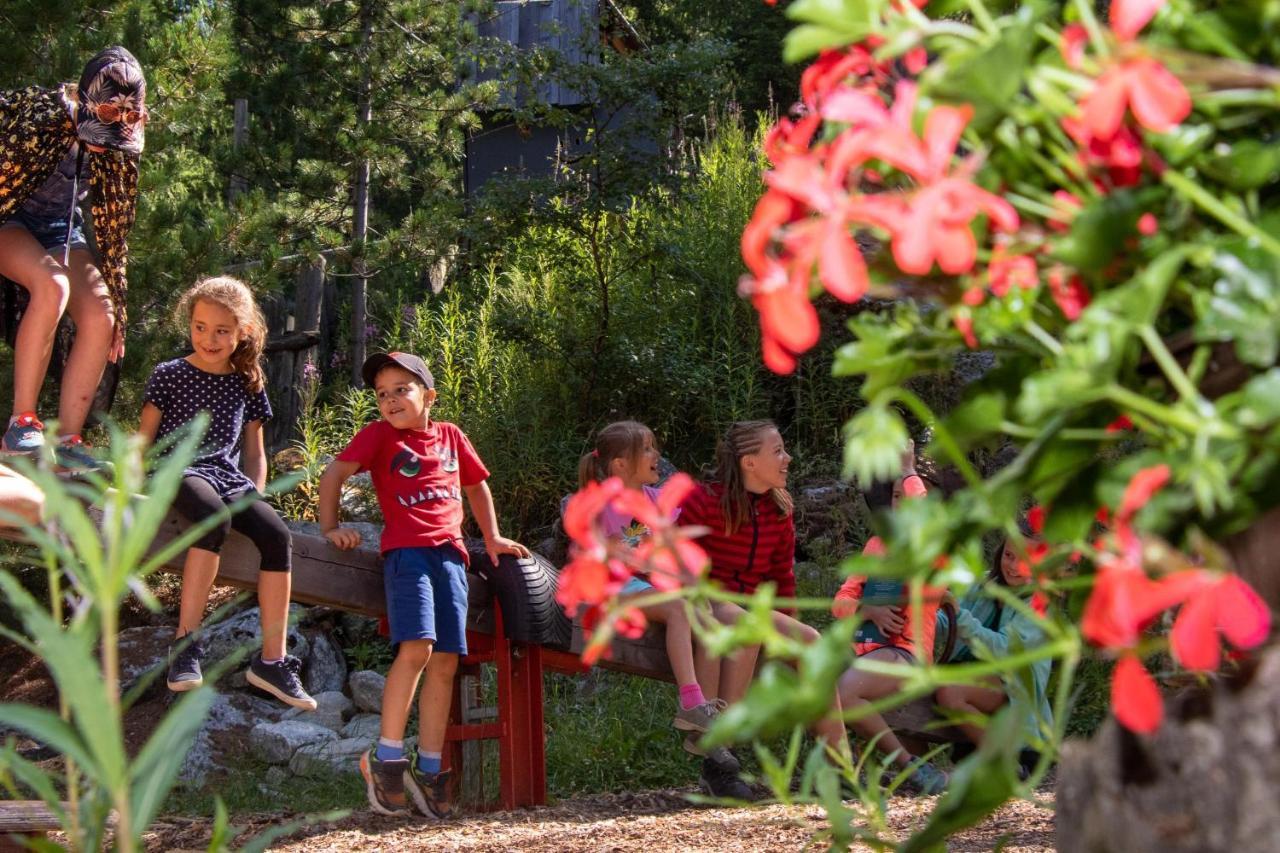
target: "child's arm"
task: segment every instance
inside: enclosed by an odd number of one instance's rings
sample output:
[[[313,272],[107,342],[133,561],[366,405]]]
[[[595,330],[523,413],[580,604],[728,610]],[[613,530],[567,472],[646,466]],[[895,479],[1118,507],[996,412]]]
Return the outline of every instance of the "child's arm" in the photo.
[[[267,469],[261,420],[254,420],[245,424],[241,452],[241,469],[252,482],[259,493],[265,493],[265,489]]]
[[[358,472],[360,465],[356,462],[335,460],[328,465],[320,479],[318,516],[322,535],[332,544],[339,549],[348,550],[358,547],[361,543],[361,537],[356,531],[340,526],[339,511],[341,488],[347,479]]]
[[[485,481],[462,487],[472,512],[484,538],[487,555],[496,566],[499,554],[512,554],[518,557],[527,557],[531,555],[526,547],[515,541],[502,536],[498,529],[496,514],[491,493]]]
[[[149,446],[154,443],[162,417],[162,411],[151,402],[146,402],[142,408],[138,433],[143,438],[145,446]]]

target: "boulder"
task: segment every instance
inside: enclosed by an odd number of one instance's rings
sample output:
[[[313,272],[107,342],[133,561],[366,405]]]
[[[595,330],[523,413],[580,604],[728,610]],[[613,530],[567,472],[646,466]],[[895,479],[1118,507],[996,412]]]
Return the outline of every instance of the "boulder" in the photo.
[[[312,695],[317,703],[317,708],[313,711],[298,709],[291,709],[284,714],[284,719],[293,720],[300,720],[324,727],[334,732],[341,731],[347,718],[354,712],[354,706],[351,700],[340,692],[330,691]]]
[[[216,744],[217,737],[228,732],[244,733],[260,722],[276,722],[287,707],[277,702],[264,700],[244,693],[221,693],[216,696],[208,714],[197,733],[179,772],[179,779],[197,786],[202,784],[209,771],[226,766],[221,762],[229,758],[225,751]]]
[[[385,677],[371,670],[363,670],[351,674],[348,681],[348,686],[356,708],[362,712],[380,713],[383,694],[386,682]]]
[[[341,691],[345,684],[348,672],[345,657],[326,632],[322,631],[313,635],[310,642],[310,650],[303,667],[303,684],[307,691],[313,695],[332,691]]]
[[[289,770],[296,775],[316,777],[330,776],[335,772],[344,773],[359,773],[358,763],[360,755],[371,746],[367,738],[346,738],[310,744],[300,747],[293,755],[289,763]]]
[[[367,713],[356,715],[347,722],[340,732],[342,738],[364,738],[368,740],[376,740],[380,734],[381,716],[378,714]]]
[[[142,678],[150,671],[160,669],[167,666],[167,656],[168,648],[173,638],[174,630],[173,626],[142,626],[123,630],[118,635],[120,670],[120,688],[122,693],[128,692]],[[163,673],[159,673],[158,677],[163,681]]]
[[[211,667],[224,658],[242,648],[247,650],[246,660],[261,649],[261,640],[259,608],[251,607],[215,624],[205,626],[202,630],[204,635],[206,667]],[[292,623],[288,630],[287,648],[289,653],[305,660],[308,658],[310,642]],[[290,622],[294,623],[305,611],[300,605],[290,605]]]
[[[337,740],[337,734],[332,730],[317,724],[296,719],[288,719],[273,723],[260,723],[252,728],[249,733],[249,742],[255,753],[270,764],[287,764],[298,749],[310,744]]]

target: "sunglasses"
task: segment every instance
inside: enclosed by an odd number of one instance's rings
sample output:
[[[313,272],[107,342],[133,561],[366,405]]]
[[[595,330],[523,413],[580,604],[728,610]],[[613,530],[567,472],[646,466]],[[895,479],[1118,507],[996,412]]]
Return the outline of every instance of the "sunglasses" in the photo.
[[[124,110],[112,103],[104,103],[89,106],[89,110],[103,123],[108,124],[119,122],[123,122],[128,125],[132,125],[146,121],[149,117],[149,113],[145,108]]]

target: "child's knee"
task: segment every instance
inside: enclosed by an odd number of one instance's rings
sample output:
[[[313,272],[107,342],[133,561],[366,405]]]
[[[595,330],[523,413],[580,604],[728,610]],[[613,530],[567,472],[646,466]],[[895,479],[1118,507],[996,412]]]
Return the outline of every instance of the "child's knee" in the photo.
[[[940,707],[953,710],[963,708],[965,704],[963,694],[963,689],[953,685],[948,685],[938,689],[935,695],[935,700]]]
[[[415,667],[418,671],[427,666],[432,657],[433,641],[428,639],[401,641],[396,657],[397,664],[403,661],[403,665]]]
[[[820,632],[815,628],[804,623],[796,622],[795,626],[792,630],[793,638],[804,644],[811,644],[817,642],[821,636]]]
[[[45,504],[45,496],[36,484],[17,474],[0,478],[0,509],[28,523],[38,524],[43,516]],[[0,526],[8,526],[12,523],[8,519],[0,521]]]
[[[459,656],[453,653],[438,652],[431,655],[427,665],[427,675],[434,680],[452,680],[458,668]]]

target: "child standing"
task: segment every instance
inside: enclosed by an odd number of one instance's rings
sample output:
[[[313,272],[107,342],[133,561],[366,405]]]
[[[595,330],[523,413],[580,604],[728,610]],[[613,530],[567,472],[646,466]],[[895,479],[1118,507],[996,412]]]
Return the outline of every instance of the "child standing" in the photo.
[[[926,589],[920,621],[921,636],[918,642],[914,635],[915,617],[906,598],[905,585],[898,581],[870,579],[852,574],[835,596],[831,611],[839,619],[861,613],[863,620],[853,643],[858,658],[898,663],[931,660],[936,626],[936,615],[941,599],[934,591]],[[869,671],[853,666],[842,675],[838,688],[843,708],[858,708],[891,694],[899,688],[901,681],[898,677]],[[915,759],[903,746],[881,715],[873,712],[861,717],[851,725],[861,737],[874,743],[879,751],[890,756],[899,767],[908,767]],[[902,499],[922,497],[928,492],[923,480],[916,472],[913,444],[903,455],[904,473],[894,484],[891,505],[896,508]],[[948,784],[947,776],[930,762],[920,762],[912,771],[910,782],[924,794],[938,793]],[[882,555],[886,552],[881,538],[874,536],[864,545],[863,554]]]
[[[338,509],[342,483],[359,471],[370,471],[385,524],[381,539],[388,620],[396,654],[385,685],[379,741],[359,760],[369,802],[374,811],[389,815],[407,814],[412,802],[425,817],[445,818],[451,814],[447,772],[440,767],[458,657],[466,654],[467,552],[462,545],[463,493],[483,534],[488,557],[496,563],[499,554],[530,555],[525,547],[500,535],[485,466],[460,428],[429,418],[436,395],[433,377],[421,357],[395,352],[371,355],[361,368],[365,383],[375,390],[382,419],[363,428],[325,471],[320,482],[320,529],[337,548],[352,549],[361,543],[357,532],[339,526]],[[420,729],[416,761],[404,756],[404,734],[415,691],[424,670],[427,682],[419,698]]]
[[[790,459],[777,426],[769,419],[732,423],[717,447],[715,469],[711,481],[699,484],[683,502],[678,524],[709,528],[698,541],[710,559],[710,578],[731,592],[754,593],[762,583],[773,582],[780,597],[794,597],[797,588],[794,570],[796,540],[792,499],[786,488]],[[749,686],[759,648],[751,647],[740,650],[701,678],[704,689],[731,704],[741,699]],[[831,748],[847,754],[848,749],[838,696],[833,698],[832,713],[817,724],[814,732]],[[807,644],[820,638],[819,631],[782,611],[773,612],[773,624],[780,633]],[[741,609],[717,604],[713,614],[720,621],[732,625]]]
[[[641,490],[657,503],[660,454],[652,432],[646,425],[633,421],[611,423],[598,432],[594,449],[579,459],[579,490],[591,483],[617,476],[629,490]],[[681,731],[702,733],[708,730],[718,713],[719,705],[707,699],[698,681],[694,660],[693,634],[688,615],[683,600],[674,600],[638,608],[649,620],[666,624],[666,648],[679,691],[679,706],[672,724]],[[648,528],[630,516],[625,516],[609,507],[602,515],[604,533],[635,548],[651,534]],[[624,602],[654,592],[654,586],[645,578],[634,576],[624,585],[619,597]],[[697,755],[705,754],[691,735],[685,742],[685,748]]]
[[[291,589],[291,535],[281,518],[266,501],[256,500],[232,516],[226,506],[247,496],[261,497],[267,472],[261,424],[271,416],[260,360],[265,341],[265,321],[247,285],[232,277],[203,279],[183,295],[176,310],[180,321],[189,325],[193,354],[157,365],[147,383],[139,431],[148,444],[184,426],[204,411],[211,417],[200,451],[186,470],[173,505],[190,522],[221,515],[223,523],[207,532],[189,549],[184,568],[177,641],[194,633],[192,640],[171,650],[167,686],[180,693],[203,684],[201,665],[204,652],[198,633],[218,570],[220,548],[233,527],[253,541],[261,555],[258,588],[263,648],[252,660],[246,678],[252,684],[297,709],[315,710],[316,704],[299,682],[300,660],[286,654],[287,615]]]

